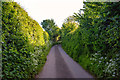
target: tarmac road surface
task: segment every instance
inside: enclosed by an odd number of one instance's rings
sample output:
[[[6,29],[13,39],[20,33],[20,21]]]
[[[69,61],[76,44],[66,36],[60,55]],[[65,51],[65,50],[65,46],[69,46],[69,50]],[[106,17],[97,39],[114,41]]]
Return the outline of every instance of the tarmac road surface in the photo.
[[[44,66],[42,71],[37,75],[36,74],[36,78],[93,78],[93,76],[92,76],[87,72],[77,63],[65,53],[66,52],[62,49],[61,45],[56,45],[52,47],[47,57],[47,60]]]

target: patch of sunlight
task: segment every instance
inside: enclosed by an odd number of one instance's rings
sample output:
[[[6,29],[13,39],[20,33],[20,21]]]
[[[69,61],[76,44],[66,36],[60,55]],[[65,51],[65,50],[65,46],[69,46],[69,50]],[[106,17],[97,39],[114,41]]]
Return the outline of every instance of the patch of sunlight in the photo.
[[[77,23],[75,29],[68,33],[74,33],[78,27],[78,25]]]

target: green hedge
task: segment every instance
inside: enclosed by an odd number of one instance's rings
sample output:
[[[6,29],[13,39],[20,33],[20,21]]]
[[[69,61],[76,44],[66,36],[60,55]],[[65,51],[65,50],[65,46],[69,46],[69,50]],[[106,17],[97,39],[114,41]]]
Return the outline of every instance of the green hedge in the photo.
[[[66,33],[68,34],[63,36],[65,37],[62,37],[62,46],[67,53],[84,68],[93,74],[97,77],[104,78],[119,78],[120,76],[120,36],[120,12],[119,14],[120,7],[120,3],[97,3],[93,2],[89,3],[86,2],[84,6],[85,6],[83,10],[79,10],[82,11],[84,11],[84,14],[76,13],[74,16],[79,24],[79,27],[75,31],[71,33]]]
[[[51,44],[49,40],[49,36],[46,31],[45,33],[39,24],[29,16],[28,15],[26,11],[22,8],[21,9],[20,5],[15,2],[3,2],[2,5],[2,75],[3,79],[8,78],[31,78],[35,76],[35,74],[37,74],[44,64],[46,60],[46,55],[47,55],[49,50],[51,46]]]

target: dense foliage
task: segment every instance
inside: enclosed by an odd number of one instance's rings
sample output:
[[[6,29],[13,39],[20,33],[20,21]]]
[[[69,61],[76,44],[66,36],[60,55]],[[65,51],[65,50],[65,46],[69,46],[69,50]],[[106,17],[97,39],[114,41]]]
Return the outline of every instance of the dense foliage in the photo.
[[[112,3],[113,2],[107,3],[98,2],[100,3],[91,2],[89,3],[85,2],[84,5],[84,9],[81,9],[80,12],[82,11],[85,13],[81,14],[82,13],[75,13],[73,16],[76,18],[75,22],[76,20],[79,24],[79,27],[74,31],[71,32],[73,33],[68,32],[66,36],[65,34],[62,38],[62,45],[64,49],[75,61],[79,62],[79,63],[82,67],[86,69],[97,77],[112,78],[116,78],[120,77],[120,12],[119,14],[120,8],[120,2]],[[64,24],[63,27],[64,29]]]
[[[41,23],[42,27],[47,31],[43,31],[43,30],[39,24],[29,16],[28,15],[26,11],[22,8],[15,2],[3,2],[2,7],[2,70],[2,75],[3,79],[6,78],[30,78],[32,77],[39,72],[41,68],[44,64],[46,60],[46,56],[48,52],[51,45],[50,39],[51,40],[55,42],[53,45],[56,44],[60,44],[61,42],[61,41],[60,41],[56,43],[57,40],[59,40],[60,34],[61,34],[62,45],[62,46],[67,53],[84,68],[90,72],[97,77],[112,78],[116,78],[120,77],[120,12],[119,14],[120,8],[120,3],[98,3],[93,2],[89,3],[85,2],[84,5],[84,9],[80,9],[80,13],[76,13],[72,16],[68,17],[63,24],[61,29],[58,28],[53,19],[48,19],[44,20]],[[81,12],[82,11],[85,13],[81,14]]]
[[[52,40],[54,42],[58,41],[57,40],[58,35],[59,37],[59,29],[60,31],[59,26],[58,28],[53,19],[45,19],[47,20],[43,20],[43,22],[41,22],[42,27],[44,28],[47,33],[48,31],[48,33],[50,36],[50,40]]]
[[[2,2],[0,0],[0,80],[2,76],[2,45],[1,41],[2,41],[1,37],[2,33],[1,35],[2,31],[2,19],[1,21],[2,17]]]
[[[75,22],[75,18],[72,16],[70,16],[66,19],[65,20],[63,24],[62,23],[61,32],[61,37],[65,37],[63,36],[66,35],[71,32],[73,32],[76,28],[77,30],[78,24],[79,23]]]
[[[29,16],[28,15],[26,11],[22,8],[15,2],[3,2],[2,5],[2,75],[3,79],[6,78],[29,78],[34,77],[34,75],[38,73],[38,72],[44,64],[46,60],[46,56],[49,50],[51,43],[50,45],[49,37],[48,33],[44,31],[43,30],[39,24]]]

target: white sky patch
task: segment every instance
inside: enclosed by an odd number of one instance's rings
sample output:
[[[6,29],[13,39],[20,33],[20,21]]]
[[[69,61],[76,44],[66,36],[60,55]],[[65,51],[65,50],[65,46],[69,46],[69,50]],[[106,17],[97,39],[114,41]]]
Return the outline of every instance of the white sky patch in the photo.
[[[64,18],[65,20],[68,16],[72,16],[75,12],[79,12],[80,9],[83,8],[83,0],[13,0],[16,2],[20,3],[21,6],[27,11],[29,16],[30,16],[40,24],[43,20],[48,19],[52,19],[50,18],[54,19],[54,20],[58,26],[58,27],[62,27],[62,23],[64,22]]]

